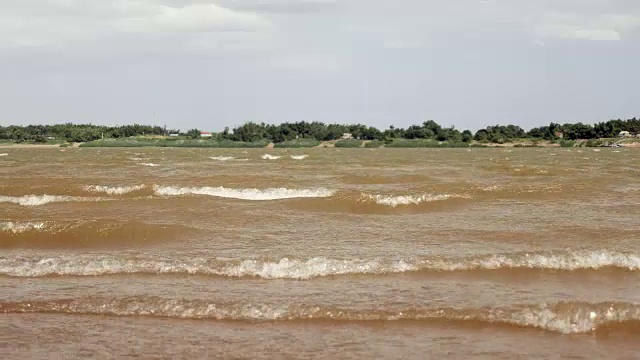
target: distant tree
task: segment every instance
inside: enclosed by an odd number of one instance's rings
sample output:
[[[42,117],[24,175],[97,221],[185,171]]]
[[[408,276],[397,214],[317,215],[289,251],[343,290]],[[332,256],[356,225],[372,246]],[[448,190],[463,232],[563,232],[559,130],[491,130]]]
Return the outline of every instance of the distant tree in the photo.
[[[473,140],[473,135],[471,131],[469,130],[464,130],[461,135],[461,138],[462,142],[469,143]]]
[[[196,139],[200,138],[201,134],[201,132],[199,129],[195,128],[193,129],[189,129],[191,130],[187,131],[186,136],[192,139]]]

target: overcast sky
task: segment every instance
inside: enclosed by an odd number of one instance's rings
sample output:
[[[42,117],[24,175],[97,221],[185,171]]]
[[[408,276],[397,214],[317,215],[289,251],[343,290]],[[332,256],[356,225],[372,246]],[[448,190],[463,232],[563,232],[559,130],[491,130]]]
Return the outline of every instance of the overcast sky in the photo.
[[[612,118],[640,116],[640,0],[0,0],[0,124],[87,122],[103,124],[152,123],[185,129],[195,127],[216,131],[252,120],[273,123],[302,120],[404,127],[432,119],[444,125],[475,129],[498,123],[515,123],[527,128],[555,122],[596,122]]]

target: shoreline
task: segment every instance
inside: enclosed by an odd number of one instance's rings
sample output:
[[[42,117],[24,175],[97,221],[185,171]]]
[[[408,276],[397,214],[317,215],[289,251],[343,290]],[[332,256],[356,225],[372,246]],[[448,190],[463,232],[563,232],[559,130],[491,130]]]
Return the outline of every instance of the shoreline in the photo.
[[[70,145],[66,146],[60,146],[63,144],[27,144],[21,143],[19,144],[0,144],[0,149],[22,149],[26,148],[37,149],[44,149],[71,148],[75,148],[79,147],[84,143],[74,143]]]
[[[448,146],[445,144],[441,144],[434,146],[391,146],[367,147],[366,144],[372,141],[363,140],[361,146],[343,148],[394,149],[430,149],[453,149],[458,148],[462,149],[483,148],[559,148],[563,147],[559,143],[541,142],[534,144],[531,142],[512,142],[500,144],[472,142],[467,146]],[[97,146],[95,145],[87,147],[100,148],[190,148],[213,149],[268,149],[272,150],[283,149],[302,149],[325,148],[341,148],[335,144],[338,141],[325,141],[316,146],[284,147],[278,147],[277,144],[271,143],[261,147],[205,146],[199,146],[195,143],[193,147],[188,145],[172,146],[142,145],[136,146]],[[72,143],[62,147],[63,144],[29,144],[21,143],[19,144],[0,144],[0,149],[54,149],[77,148],[81,147],[84,143]],[[640,142],[615,143],[623,148],[640,148]],[[580,146],[586,140],[577,140],[576,145],[564,148],[581,148],[589,146]],[[595,146],[594,148],[611,148],[606,146]]]

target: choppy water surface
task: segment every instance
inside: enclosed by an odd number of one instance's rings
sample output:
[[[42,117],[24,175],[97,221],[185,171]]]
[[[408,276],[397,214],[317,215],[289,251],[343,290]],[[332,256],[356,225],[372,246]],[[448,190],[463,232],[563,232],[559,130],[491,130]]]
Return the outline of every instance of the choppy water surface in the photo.
[[[8,358],[95,357],[186,358],[427,358],[441,354],[456,358],[502,359],[525,358],[637,358],[640,348],[640,151],[631,149],[593,151],[588,149],[351,149],[242,150],[202,149],[79,149],[8,149],[0,161],[0,311],[4,312],[0,335],[0,349]]]

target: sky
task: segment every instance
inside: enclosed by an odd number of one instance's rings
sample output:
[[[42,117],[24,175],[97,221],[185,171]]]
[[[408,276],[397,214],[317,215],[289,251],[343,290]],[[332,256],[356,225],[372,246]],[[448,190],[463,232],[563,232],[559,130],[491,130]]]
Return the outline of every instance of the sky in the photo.
[[[631,0],[1,0],[0,5],[0,125],[50,124],[64,122],[116,125],[139,123],[216,131],[251,121],[273,123],[304,120],[331,123],[361,123],[385,129],[391,125],[404,127],[432,119],[445,126],[476,130],[490,125],[511,123],[527,128],[555,122],[595,122],[640,116],[640,0]]]

